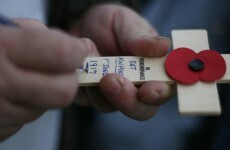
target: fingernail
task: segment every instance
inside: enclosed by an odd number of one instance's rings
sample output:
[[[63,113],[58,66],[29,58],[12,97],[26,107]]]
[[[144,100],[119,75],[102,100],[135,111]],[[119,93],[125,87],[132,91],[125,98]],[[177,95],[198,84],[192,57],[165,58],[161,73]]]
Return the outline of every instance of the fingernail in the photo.
[[[106,96],[113,97],[119,95],[120,91],[121,93],[123,81],[122,82],[121,78],[112,78],[108,80],[107,80],[106,84],[106,88],[104,88],[104,91],[103,91]]]
[[[84,43],[87,48],[89,54],[93,53],[96,49],[96,46],[95,45],[90,39],[86,38],[81,38],[81,39]]]
[[[156,41],[159,46],[161,50],[168,50],[171,46],[171,40],[169,38],[165,37],[157,36],[159,37],[152,37],[151,39],[155,41]]]

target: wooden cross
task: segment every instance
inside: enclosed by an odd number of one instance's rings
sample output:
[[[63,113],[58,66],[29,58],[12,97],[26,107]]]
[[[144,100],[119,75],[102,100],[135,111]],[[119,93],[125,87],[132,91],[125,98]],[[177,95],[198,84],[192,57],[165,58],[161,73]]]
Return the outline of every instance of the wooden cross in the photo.
[[[222,56],[226,62],[227,68],[225,75],[219,80],[215,82],[206,82],[198,81],[197,83],[188,85],[179,83],[172,79],[168,76],[165,70],[165,61],[167,56],[154,58],[148,57],[125,56],[107,57],[89,57],[85,59],[82,70],[78,70],[79,76],[79,80],[80,86],[90,86],[97,85],[102,77],[110,73],[116,73],[122,75],[127,78],[135,84],[140,84],[147,81],[153,80],[162,81],[171,84],[177,84],[177,90],[179,109],[180,114],[187,115],[219,115],[221,111],[217,87],[216,83],[225,83],[230,81],[230,55],[226,54]],[[207,33],[205,30],[173,30],[172,33],[173,48],[176,49],[176,48],[185,47],[192,49],[197,52],[204,50],[209,48]]]

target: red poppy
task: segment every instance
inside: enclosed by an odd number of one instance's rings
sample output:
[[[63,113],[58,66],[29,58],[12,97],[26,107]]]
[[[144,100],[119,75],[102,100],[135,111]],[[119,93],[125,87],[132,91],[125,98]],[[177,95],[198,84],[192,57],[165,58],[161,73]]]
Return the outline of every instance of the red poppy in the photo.
[[[168,75],[173,79],[181,83],[187,84],[191,84],[196,82],[200,80],[203,81],[208,82],[212,82],[221,78],[222,78],[226,71],[226,64],[224,59],[217,51],[211,50],[204,50],[198,53],[197,53],[192,50],[188,48],[179,48],[174,50],[167,56],[167,58],[165,64],[165,68]]]

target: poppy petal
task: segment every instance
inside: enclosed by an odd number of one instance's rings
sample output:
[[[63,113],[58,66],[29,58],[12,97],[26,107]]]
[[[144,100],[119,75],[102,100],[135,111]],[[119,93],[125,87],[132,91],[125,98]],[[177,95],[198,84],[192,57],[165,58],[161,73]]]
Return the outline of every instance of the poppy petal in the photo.
[[[204,63],[204,68],[200,73],[200,80],[208,82],[211,82],[219,79],[222,78],[226,71],[226,64],[224,59],[217,51],[213,50],[203,50],[197,54],[199,59],[203,61]]]
[[[192,71],[189,67],[188,65],[192,60],[197,59],[197,54],[192,50],[188,48],[180,48],[173,50],[167,57],[165,63],[165,68],[168,75],[173,79],[181,83],[186,84],[191,84],[196,82],[199,81],[199,72]]]

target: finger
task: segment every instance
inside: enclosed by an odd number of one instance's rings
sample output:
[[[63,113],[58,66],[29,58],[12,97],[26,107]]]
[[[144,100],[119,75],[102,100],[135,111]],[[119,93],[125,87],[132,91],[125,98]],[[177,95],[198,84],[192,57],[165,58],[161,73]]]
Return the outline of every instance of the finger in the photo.
[[[101,5],[90,9],[84,17],[81,22],[82,26],[79,27],[79,23],[74,24],[71,28],[72,30],[77,29],[80,31],[80,35],[86,36],[91,38],[97,45],[98,49],[102,55],[128,55],[151,56],[162,56],[166,54],[169,47],[170,47],[170,42],[168,38],[162,37],[158,37],[158,35],[154,28],[151,27],[148,22],[138,15],[133,11],[125,7],[117,5],[111,5]],[[92,19],[94,23],[94,26],[92,26]]]
[[[139,98],[142,102],[153,105],[160,105],[166,102],[172,95],[174,90],[172,90],[173,88],[169,85],[163,82],[155,81],[151,81],[144,83],[140,88],[140,89],[138,93]]]
[[[89,48],[90,49],[87,54],[88,57],[96,57],[100,56],[100,55],[96,46],[90,39],[86,38],[85,38],[80,39],[84,41],[83,42],[87,43],[87,45]]]
[[[100,83],[100,87],[102,91],[106,97],[114,107],[122,112],[126,115],[132,118],[139,120],[145,120],[149,118],[154,115],[157,111],[158,110],[158,106],[148,104],[143,102],[138,99],[138,89],[128,80],[122,76],[117,75],[113,74],[106,75],[108,76],[103,77]]]
[[[14,22],[19,25],[20,28],[35,28],[48,29],[46,25],[39,21],[34,19],[17,18],[12,20],[14,21],[12,22]]]
[[[113,13],[116,9],[116,7],[109,5],[100,5],[94,7],[88,11],[87,12],[84,17],[81,21],[79,26],[79,22],[78,22],[74,24],[70,27],[70,31],[76,34],[84,37],[88,37],[93,40],[97,47],[101,55],[108,55],[112,56],[117,55],[122,55],[122,53],[121,49],[113,32],[114,32],[112,28],[113,17]],[[94,25],[92,27],[92,23],[93,21]]]
[[[40,69],[52,71],[68,71],[76,69],[78,67],[80,67],[84,58],[92,47],[92,42],[90,43],[84,40],[74,38],[56,30],[33,29],[15,29],[0,27],[0,39],[2,42],[2,48],[6,50],[7,54],[11,61],[12,61],[18,65],[35,69]]]
[[[103,95],[98,87],[82,87],[81,89],[80,87],[75,101],[76,103],[77,104],[83,106],[92,106],[98,110],[102,112],[111,112],[115,111],[115,109],[111,103],[106,99],[104,95]]]
[[[120,7],[115,11],[114,16],[113,27],[115,36],[116,36],[120,45],[125,53],[129,55],[148,56],[162,56],[166,54],[170,46],[170,42],[168,38],[162,37],[158,37],[158,33],[150,26],[148,22],[131,10],[126,8]]]
[[[98,110],[102,112],[112,112],[116,110],[114,107],[106,98],[102,93],[100,89],[97,87],[89,87],[85,89],[87,90],[86,91],[90,102],[92,106],[93,106]]]
[[[69,105],[73,100],[77,92],[78,78],[75,71],[67,73],[54,74],[50,73],[43,73],[27,70],[23,70],[14,66],[8,66],[8,68],[3,75],[7,86],[4,87],[5,96],[13,102],[18,104],[40,108],[48,108],[65,107]]]
[[[37,109],[33,107],[33,108],[26,107],[24,106],[20,106],[10,103],[7,99],[1,98],[0,104],[0,116],[1,120],[0,125],[1,128],[11,126],[20,126],[31,121],[32,121],[42,115],[45,111],[44,109]]]

